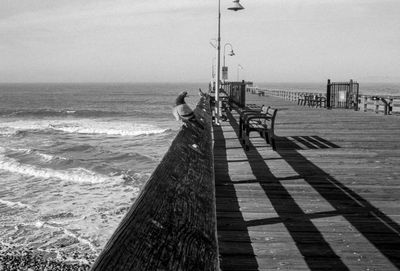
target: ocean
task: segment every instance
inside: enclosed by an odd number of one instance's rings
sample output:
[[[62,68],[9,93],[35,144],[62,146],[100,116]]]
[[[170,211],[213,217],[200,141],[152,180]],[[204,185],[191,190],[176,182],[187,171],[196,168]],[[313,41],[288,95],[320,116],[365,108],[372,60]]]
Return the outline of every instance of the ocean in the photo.
[[[48,84],[0,84],[0,255],[19,253],[24,250],[34,251],[47,258],[68,262],[92,263],[136,198],[140,190],[168,149],[172,141],[180,128],[180,123],[175,120],[171,112],[176,96],[180,91],[187,90],[190,96],[186,100],[193,106],[198,102],[197,90],[208,86],[199,84]]]
[[[189,92],[188,102],[193,108],[198,101],[197,88],[207,89],[207,84],[70,84],[4,84],[0,85],[0,256],[18,254],[29,249],[44,258],[69,263],[82,263],[90,266],[137,197],[141,189],[167,150],[180,128],[180,123],[175,121],[171,112],[177,94],[184,90]],[[400,84],[360,84],[360,92],[366,94],[377,94],[400,95]],[[265,83],[258,86],[267,88],[324,91],[326,85],[298,83],[287,84]]]

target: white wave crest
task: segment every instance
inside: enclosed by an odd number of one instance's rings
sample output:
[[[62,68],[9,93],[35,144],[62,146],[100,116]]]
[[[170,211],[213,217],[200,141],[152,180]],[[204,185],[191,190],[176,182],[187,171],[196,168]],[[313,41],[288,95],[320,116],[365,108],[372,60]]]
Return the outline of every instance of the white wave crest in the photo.
[[[20,120],[0,123],[0,135],[4,135],[8,136],[16,134],[20,131],[33,130],[45,130],[49,129],[68,133],[89,134],[104,134],[109,135],[132,136],[147,134],[157,134],[165,132],[167,130],[151,124],[141,123],[133,123],[125,121],[101,121],[89,119],[67,120],[41,119],[43,120]]]
[[[65,235],[69,236],[76,239],[77,240],[82,244],[89,246],[89,248],[93,251],[97,251],[97,249],[94,244],[93,244],[88,240],[84,238],[83,238],[78,235],[67,229],[63,229]]]
[[[28,209],[33,210],[33,207],[30,205],[19,202],[18,201],[16,202],[0,199],[0,204],[3,204],[9,207],[14,208],[24,208]]]
[[[42,162],[49,162],[56,159],[61,160],[67,160],[69,159],[61,156],[59,156],[53,155],[40,152],[40,151],[34,149],[16,148],[9,148],[9,150],[10,150],[17,153],[21,153],[25,155],[34,155],[38,157]],[[4,152],[5,150],[4,148],[0,148],[0,152]]]
[[[38,229],[46,228],[51,230],[60,231],[64,233],[64,235],[71,237],[75,239],[80,243],[88,246],[91,250],[96,252],[98,250],[94,244],[90,241],[67,229],[55,223],[51,222],[46,222],[41,220],[37,220],[37,221],[26,223],[21,223],[16,227],[23,226],[32,226]],[[54,224],[56,225],[51,225]]]
[[[55,156],[51,155],[38,152],[36,154],[40,157],[42,161],[47,162],[48,162],[54,159],[55,158],[56,158]]]
[[[54,229],[59,231],[63,231],[65,235],[73,238],[77,240],[82,244],[89,246],[92,251],[97,251],[97,250],[94,244],[93,244],[88,240],[79,236],[79,235],[65,228],[58,225],[56,226],[54,226],[49,223],[42,221],[39,220],[34,223],[34,226],[38,227],[36,228],[41,228],[46,227],[44,228]]]
[[[112,182],[123,181],[122,176],[115,176],[111,177],[103,175],[98,174],[86,169],[82,168],[74,168],[66,170],[56,170],[48,168],[39,168],[35,166],[21,163],[12,158],[7,157],[0,153],[0,170],[2,170],[22,175],[44,179],[58,179],[64,181],[76,183],[108,183]]]

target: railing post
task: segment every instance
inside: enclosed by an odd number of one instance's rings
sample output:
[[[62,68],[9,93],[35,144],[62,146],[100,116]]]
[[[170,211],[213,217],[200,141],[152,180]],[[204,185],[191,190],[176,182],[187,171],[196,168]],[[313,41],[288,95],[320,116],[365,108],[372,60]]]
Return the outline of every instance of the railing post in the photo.
[[[331,105],[331,83],[330,79],[328,79],[327,84],[327,109],[331,109],[332,108]]]
[[[375,113],[377,113],[378,115],[379,109],[379,99],[375,99],[374,101],[375,109]]]
[[[392,114],[393,109],[393,105],[394,99],[392,98],[389,99],[388,108],[388,114]]]
[[[362,96],[363,102],[363,111],[366,112],[367,112],[368,108],[367,109],[368,105],[368,97],[366,96]]]

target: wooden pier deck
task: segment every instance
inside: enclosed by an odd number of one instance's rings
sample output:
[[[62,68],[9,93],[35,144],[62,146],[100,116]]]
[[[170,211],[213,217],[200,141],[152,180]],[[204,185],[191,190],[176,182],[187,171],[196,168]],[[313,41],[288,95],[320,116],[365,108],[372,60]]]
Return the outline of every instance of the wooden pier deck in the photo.
[[[266,104],[279,109],[276,121],[277,149],[276,153],[255,132],[251,136],[250,150],[245,152],[238,139],[238,115],[234,111],[222,125],[213,127],[216,193],[217,227],[221,270],[400,270],[400,117],[379,115],[371,112],[358,112],[350,110],[332,110],[304,107],[276,97],[267,96],[263,97],[247,93],[247,103]]]

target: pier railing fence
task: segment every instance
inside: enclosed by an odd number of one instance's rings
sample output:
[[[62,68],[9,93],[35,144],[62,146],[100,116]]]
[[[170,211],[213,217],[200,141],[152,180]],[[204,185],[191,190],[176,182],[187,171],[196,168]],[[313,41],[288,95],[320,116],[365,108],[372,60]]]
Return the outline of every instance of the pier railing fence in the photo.
[[[331,83],[329,80],[327,86],[327,91],[316,90],[307,92],[305,91],[292,89],[288,90],[264,88],[253,86],[247,86],[245,92],[261,96],[269,95],[278,97],[297,103],[298,105],[314,107],[319,107],[331,109],[352,109],[357,111],[381,113],[388,115],[400,115],[400,96],[392,95],[367,95],[360,93],[358,83],[353,81],[347,82],[339,82]]]
[[[147,182],[145,186],[125,217],[113,234],[94,264],[91,270],[101,271],[108,270],[112,271],[135,270],[218,270],[218,247],[216,235],[215,186],[211,126],[210,98],[205,96],[200,101],[195,110],[196,118],[203,123],[204,129],[190,125],[184,125],[178,133],[164,157]]]
[[[358,83],[351,80],[348,82],[332,82],[328,78],[326,95],[327,103],[327,108],[330,109],[334,108],[349,109],[353,109],[358,110],[357,102],[358,104],[359,87]]]

